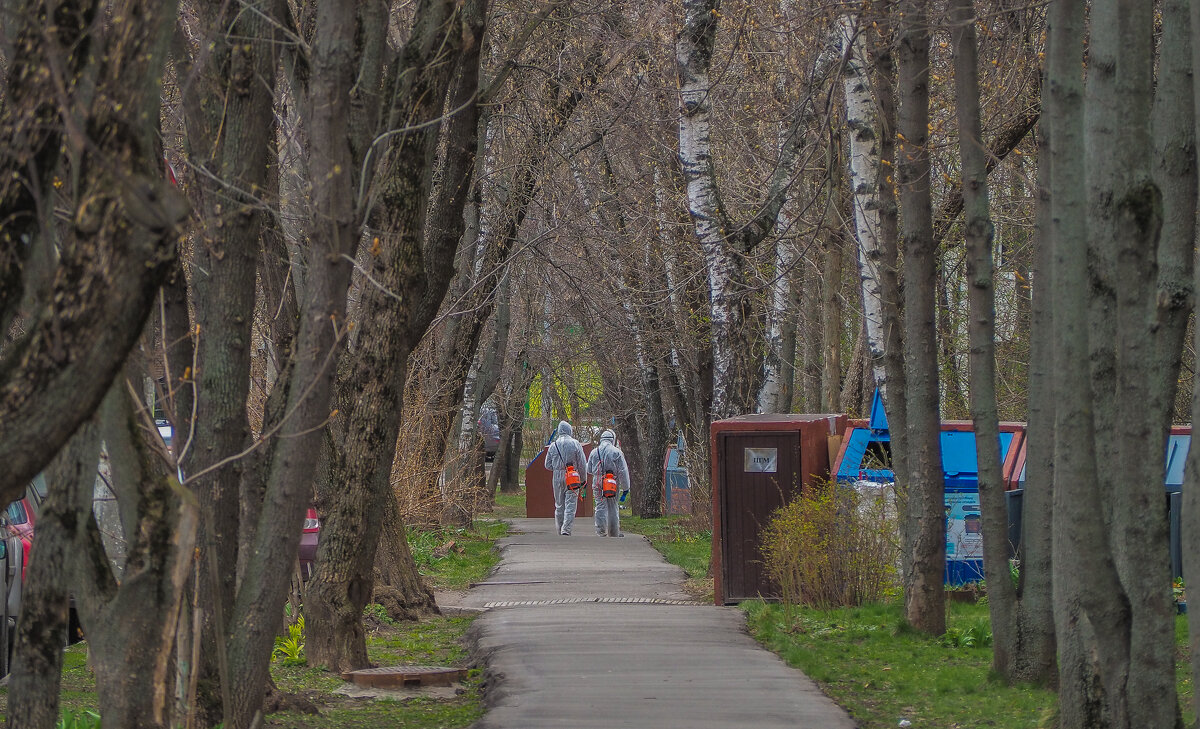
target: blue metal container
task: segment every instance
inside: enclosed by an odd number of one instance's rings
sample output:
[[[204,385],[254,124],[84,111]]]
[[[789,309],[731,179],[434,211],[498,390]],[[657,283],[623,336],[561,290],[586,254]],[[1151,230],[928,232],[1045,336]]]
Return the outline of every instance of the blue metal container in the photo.
[[[945,484],[946,544],[945,584],[956,586],[983,580],[982,514],[978,496],[978,469],[975,434],[967,423],[944,423],[940,439]],[[863,481],[890,483],[895,480],[890,461],[890,435],[881,397],[876,391],[867,427],[848,429],[844,437],[844,452],[837,467],[836,480],[840,483]],[[1000,432],[1000,452],[1003,463],[1016,440],[1013,432]]]
[[[663,501],[663,515],[678,514],[691,514],[690,485],[687,471],[681,460],[684,449],[684,442],[681,434],[675,444],[668,447],[664,464]]]

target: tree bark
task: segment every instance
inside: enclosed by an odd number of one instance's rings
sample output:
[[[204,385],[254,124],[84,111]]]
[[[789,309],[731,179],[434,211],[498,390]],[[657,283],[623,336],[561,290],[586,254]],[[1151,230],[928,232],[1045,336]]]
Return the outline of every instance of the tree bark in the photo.
[[[40,505],[37,521],[37,550],[32,552],[22,588],[21,611],[17,624],[13,663],[8,684],[10,695],[7,710],[7,726],[13,729],[56,729],[60,718],[59,699],[64,643],[68,636],[70,569],[70,556],[74,535],[73,493],[95,485],[100,443],[94,423],[85,423],[51,465],[47,473],[48,492]]]
[[[1010,681],[1023,681],[1054,687],[1058,683],[1052,585],[1055,423],[1056,411],[1053,323],[1052,314],[1054,307],[1053,254],[1050,189],[1053,160],[1044,122],[1039,138],[1038,192],[1036,218],[1039,245],[1035,255],[1033,275],[1034,286],[1031,316],[1027,440],[1027,482],[1023,492],[1022,530],[1020,543],[1015,632],[1010,634],[996,633],[996,639],[1011,639],[1006,651],[1011,657]],[[1045,84],[1042,93],[1049,94]]]
[[[901,234],[905,245],[904,270],[905,358],[906,468],[901,485],[907,496],[906,527],[910,535],[912,564],[903,576],[906,620],[918,630],[937,636],[945,631],[944,589],[945,549],[944,489],[940,445],[939,395],[934,302],[936,251],[933,245],[928,141],[929,131],[929,32],[925,0],[904,0],[897,5],[899,17],[898,96],[900,102],[897,132],[903,141],[897,155],[896,170],[902,216]]]
[[[6,103],[0,118],[0,147],[8,151],[0,159],[0,219],[19,221],[0,236],[0,281],[20,274],[21,225],[31,225],[32,236],[53,235],[41,205],[47,205],[62,149],[72,169],[82,172],[63,188],[74,218],[59,242],[60,255],[43,308],[31,314],[25,335],[0,355],[0,461],[6,465],[0,479],[0,502],[13,501],[98,406],[142,330],[158,287],[174,260],[177,231],[188,207],[159,172],[162,164],[156,152],[157,115],[142,113],[159,107],[159,85],[176,4],[125,0],[106,10],[114,16],[139,18],[139,22],[121,24],[96,33],[90,21],[99,5],[85,2],[62,7],[61,37],[44,33],[36,6],[15,16],[31,23],[18,38]],[[78,73],[99,79],[95,88],[83,89],[71,67],[75,62],[91,67]],[[69,77],[58,77],[49,70],[48,57],[64,59]],[[85,31],[99,41],[72,46],[72,39]],[[71,90],[65,98],[58,93],[59,84]]]
[[[357,346],[349,350],[338,379],[339,412],[345,413],[344,438],[332,451],[331,482],[318,485],[321,501],[328,505],[306,607],[309,629],[306,646],[310,661],[338,672],[369,666],[361,614],[371,595],[376,551],[383,523],[381,509],[388,497],[409,356],[437,312],[453,272],[446,264],[459,238],[476,145],[477,113],[475,103],[483,14],[482,3],[461,15],[449,0],[425,0],[416,10],[413,33],[405,47],[397,74],[400,83],[392,98],[401,108],[391,112],[401,121],[433,119],[446,108],[459,110],[442,131],[437,124],[404,136],[388,150],[374,237],[369,284],[361,292]],[[433,159],[440,135],[444,133],[448,142],[444,160],[444,186],[433,206],[442,229],[434,232],[426,249],[422,235],[434,177]],[[410,608],[422,612],[437,611],[431,594],[418,580],[408,582],[421,588],[403,595]],[[414,574],[416,570],[411,558],[398,567]],[[396,292],[404,292],[408,305],[396,305]]]
[[[1108,544],[1097,477],[1091,380],[1078,364],[1087,361],[1089,349],[1086,198],[1078,183],[1084,176],[1083,86],[1079,59],[1083,56],[1084,13],[1082,2],[1063,0],[1051,6],[1048,19],[1048,67],[1049,103],[1046,110],[1050,127],[1053,268],[1056,412],[1055,416],[1053,585],[1059,660],[1060,722],[1064,728],[1108,726],[1110,714],[1101,674],[1103,664],[1126,665],[1127,657],[1094,653],[1083,628],[1091,626],[1087,633],[1121,633],[1129,617],[1105,602],[1120,591]]]
[[[198,522],[197,505],[181,498],[182,490],[145,437],[146,417],[132,398],[124,381],[113,388],[104,406],[101,429],[109,457],[113,487],[121,511],[127,554],[120,582],[115,579],[92,514],[94,481],[83,477],[75,482],[73,512],[65,521],[75,540],[69,556],[76,579],[76,604],[82,626],[89,637],[89,655],[95,671],[98,700],[104,721],[120,727],[159,727],[167,725],[173,700],[170,668],[183,589],[191,567]]]
[[[1200,554],[1200,449],[1193,453],[1189,448],[1185,478],[1181,520],[1182,548],[1186,554]],[[1190,13],[1190,30],[1193,40],[1192,66],[1194,83],[1200,83],[1200,42],[1196,42],[1196,36],[1200,28],[1200,4],[1192,3]],[[1194,655],[1200,648],[1200,610],[1195,614],[1188,612],[1189,646]],[[1200,560],[1184,560],[1183,573],[1185,584],[1200,585]],[[1193,423],[1200,423],[1200,388],[1196,384],[1197,375],[1193,374],[1191,416]],[[1191,669],[1193,684],[1200,679],[1200,662],[1193,662]],[[1200,138],[1200,109],[1195,114],[1196,134]],[[1196,328],[1193,335],[1193,346],[1200,342],[1200,328]],[[1200,100],[1200,88],[1193,86],[1193,100]],[[1200,282],[1193,281],[1193,286],[1200,285]]]
[[[867,59],[857,17],[847,16],[840,19],[843,41],[847,49],[844,71],[847,123],[850,132],[849,153],[851,198],[853,209],[863,304],[863,317],[873,384],[886,394],[888,378],[884,366],[884,356],[887,343],[885,333],[884,257],[880,214],[882,205],[880,171],[881,164],[880,129],[875,100],[871,96],[872,85],[866,71]]]
[[[319,453],[322,429],[329,417],[335,358],[346,330],[345,299],[350,279],[349,258],[359,240],[350,170],[355,169],[349,135],[350,113],[342,95],[354,87],[355,70],[346,60],[352,57],[356,24],[355,7],[341,3],[323,3],[318,6],[308,97],[300,104],[310,138],[324,141],[311,147],[309,158],[312,178],[323,182],[312,189],[313,223],[296,342],[283,419],[279,423],[265,482],[265,498],[256,528],[243,534],[242,547],[254,555],[239,578],[238,591],[227,621],[230,705],[223,720],[227,729],[247,729],[261,712],[273,642],[281,624],[293,563],[297,557],[300,530]]]
[[[823,237],[825,258],[821,274],[822,344],[822,363],[820,412],[836,412],[840,401],[842,378],[842,330],[844,317],[841,294],[843,271],[843,245],[841,228],[835,224],[840,210],[844,209],[841,166],[840,144],[832,144],[828,166],[828,197],[826,203],[826,227]],[[840,141],[840,137],[834,136],[834,141]]]
[[[966,222],[966,269],[970,307],[969,328],[970,359],[969,364],[970,413],[976,437],[979,496],[983,519],[984,573],[989,589],[989,609],[994,636],[992,669],[998,674],[1011,681],[1016,627],[1016,593],[1009,574],[1007,534],[1008,519],[1000,449],[995,372],[995,317],[993,259],[993,232],[980,115],[976,20],[973,0],[952,0],[949,10],[954,59],[955,89],[962,175],[962,192]]]
[[[189,445],[179,464],[198,476],[189,483],[202,508],[201,548],[206,557],[197,561],[202,608],[205,685],[219,689],[226,678],[219,666],[217,642],[225,639],[226,627],[217,619],[229,614],[236,595],[239,557],[241,490],[246,459],[235,457],[251,443],[247,406],[251,380],[251,343],[265,190],[274,136],[272,97],[278,49],[275,40],[276,21],[262,13],[245,13],[218,0],[195,5],[200,30],[213,35],[187,63],[180,62],[177,76],[195,80],[182,86],[188,160],[194,171],[189,187],[199,222],[192,267],[191,290],[197,336],[195,342],[195,418],[180,445]],[[201,699],[211,715],[220,694],[208,691]]]

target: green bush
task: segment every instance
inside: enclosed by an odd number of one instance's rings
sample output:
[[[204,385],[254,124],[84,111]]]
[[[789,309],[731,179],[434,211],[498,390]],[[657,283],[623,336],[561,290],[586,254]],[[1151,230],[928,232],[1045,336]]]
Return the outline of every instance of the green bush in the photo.
[[[824,482],[805,489],[800,497],[774,512],[762,534],[762,548],[767,572],[779,585],[785,606],[802,605],[823,609],[841,606],[854,606],[883,599],[897,588],[898,523],[890,487],[862,494],[852,488]]]

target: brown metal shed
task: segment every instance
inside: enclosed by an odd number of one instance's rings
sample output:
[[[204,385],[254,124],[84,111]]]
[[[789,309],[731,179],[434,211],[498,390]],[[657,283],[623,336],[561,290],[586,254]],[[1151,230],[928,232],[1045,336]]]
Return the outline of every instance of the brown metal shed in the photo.
[[[552,483],[552,473],[545,468],[544,461],[549,446],[545,446],[542,451],[525,467],[526,506],[526,518],[554,518],[554,501]],[[587,495],[578,505],[575,518],[592,517],[594,513],[594,502],[590,486]],[[589,455],[594,445],[590,443],[582,444],[585,456]]]
[[[746,599],[779,597],[778,588],[767,576],[764,568],[759,534],[773,511],[792,500],[806,486],[830,474],[830,437],[840,435],[845,429],[847,416],[843,414],[766,414],[741,416],[713,422],[710,433],[713,523],[712,566],[715,584],[715,602],[719,605],[734,603]]]

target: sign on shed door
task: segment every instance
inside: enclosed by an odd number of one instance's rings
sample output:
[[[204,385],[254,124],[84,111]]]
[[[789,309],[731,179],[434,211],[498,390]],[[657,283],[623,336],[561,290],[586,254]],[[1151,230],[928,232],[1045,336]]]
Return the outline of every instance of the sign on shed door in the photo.
[[[776,473],[778,469],[778,448],[754,448],[746,447],[744,451],[744,471],[748,473]]]

